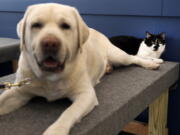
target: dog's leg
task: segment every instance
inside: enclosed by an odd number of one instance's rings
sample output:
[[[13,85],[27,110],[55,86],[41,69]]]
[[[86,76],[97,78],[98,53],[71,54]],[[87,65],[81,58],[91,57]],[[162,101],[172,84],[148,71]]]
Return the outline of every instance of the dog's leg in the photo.
[[[127,53],[122,50],[111,44],[109,44],[108,47],[108,58],[109,62],[113,64],[114,65],[129,65],[134,64],[139,65],[148,69],[155,69],[159,68],[160,64],[156,61],[154,61],[151,59],[146,59],[138,56],[132,55],[127,54]]]
[[[109,62],[106,67],[106,72],[105,70],[106,74],[108,74],[112,73],[113,69],[113,67]]]
[[[68,135],[71,127],[76,123],[78,122],[87,114],[97,105],[98,105],[98,103],[95,92],[93,88],[91,88],[91,89],[83,91],[82,92],[75,95],[75,97],[73,97],[73,101],[74,101],[72,105],[66,110],[64,112],[57,121],[50,126],[44,133],[43,135]]]
[[[7,90],[0,95],[0,115],[6,114],[15,110],[19,108],[28,102],[32,97],[32,96],[24,94],[25,93],[20,93],[20,91],[18,91],[18,88],[14,88],[14,89]]]

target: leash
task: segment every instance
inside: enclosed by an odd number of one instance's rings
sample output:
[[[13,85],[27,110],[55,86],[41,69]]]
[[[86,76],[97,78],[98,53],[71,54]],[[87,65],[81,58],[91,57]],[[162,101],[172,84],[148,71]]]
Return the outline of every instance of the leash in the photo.
[[[20,87],[24,85],[30,84],[31,80],[30,78],[27,78],[21,81],[16,83],[6,82],[0,83],[0,89],[1,89],[5,90],[10,88],[13,87]]]

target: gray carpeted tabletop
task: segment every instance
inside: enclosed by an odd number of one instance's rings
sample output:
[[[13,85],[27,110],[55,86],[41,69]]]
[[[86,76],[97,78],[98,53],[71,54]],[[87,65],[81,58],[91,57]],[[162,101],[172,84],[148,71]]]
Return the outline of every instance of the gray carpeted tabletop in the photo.
[[[3,62],[11,60],[18,58],[19,54],[19,44],[20,44],[18,39],[6,38],[0,38],[0,62]]]
[[[106,76],[102,79],[100,84],[96,86],[97,95],[100,105],[96,108],[71,130],[71,135],[116,135],[123,127],[127,123],[132,120],[141,112],[157,97],[165,90],[167,89],[177,81],[179,74],[179,64],[170,62],[166,62],[162,64],[159,70],[148,70],[138,67],[134,66],[128,67],[121,67],[113,72],[112,74]],[[61,100],[55,102],[49,103],[43,98],[35,98],[26,105],[20,109],[14,112],[4,116],[0,116],[0,135],[41,135],[45,129],[57,119],[60,115],[71,103],[67,99]],[[15,79],[13,75],[0,79],[0,81],[11,80]]]

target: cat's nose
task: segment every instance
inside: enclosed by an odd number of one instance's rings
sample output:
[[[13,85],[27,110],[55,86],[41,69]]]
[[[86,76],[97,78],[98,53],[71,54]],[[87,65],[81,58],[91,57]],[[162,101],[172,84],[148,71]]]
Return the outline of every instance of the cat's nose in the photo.
[[[155,45],[154,48],[155,51],[157,51],[159,47],[159,45]]]

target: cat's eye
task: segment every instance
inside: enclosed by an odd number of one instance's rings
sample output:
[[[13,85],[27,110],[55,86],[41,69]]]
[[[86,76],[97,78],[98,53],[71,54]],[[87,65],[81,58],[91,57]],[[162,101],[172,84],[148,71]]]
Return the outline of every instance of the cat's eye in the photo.
[[[70,24],[63,22],[65,23],[60,24],[60,28],[64,29],[65,30],[71,29],[71,28]]]
[[[32,24],[31,27],[31,28],[35,28],[40,29],[43,27],[43,23],[39,22],[36,22]]]

